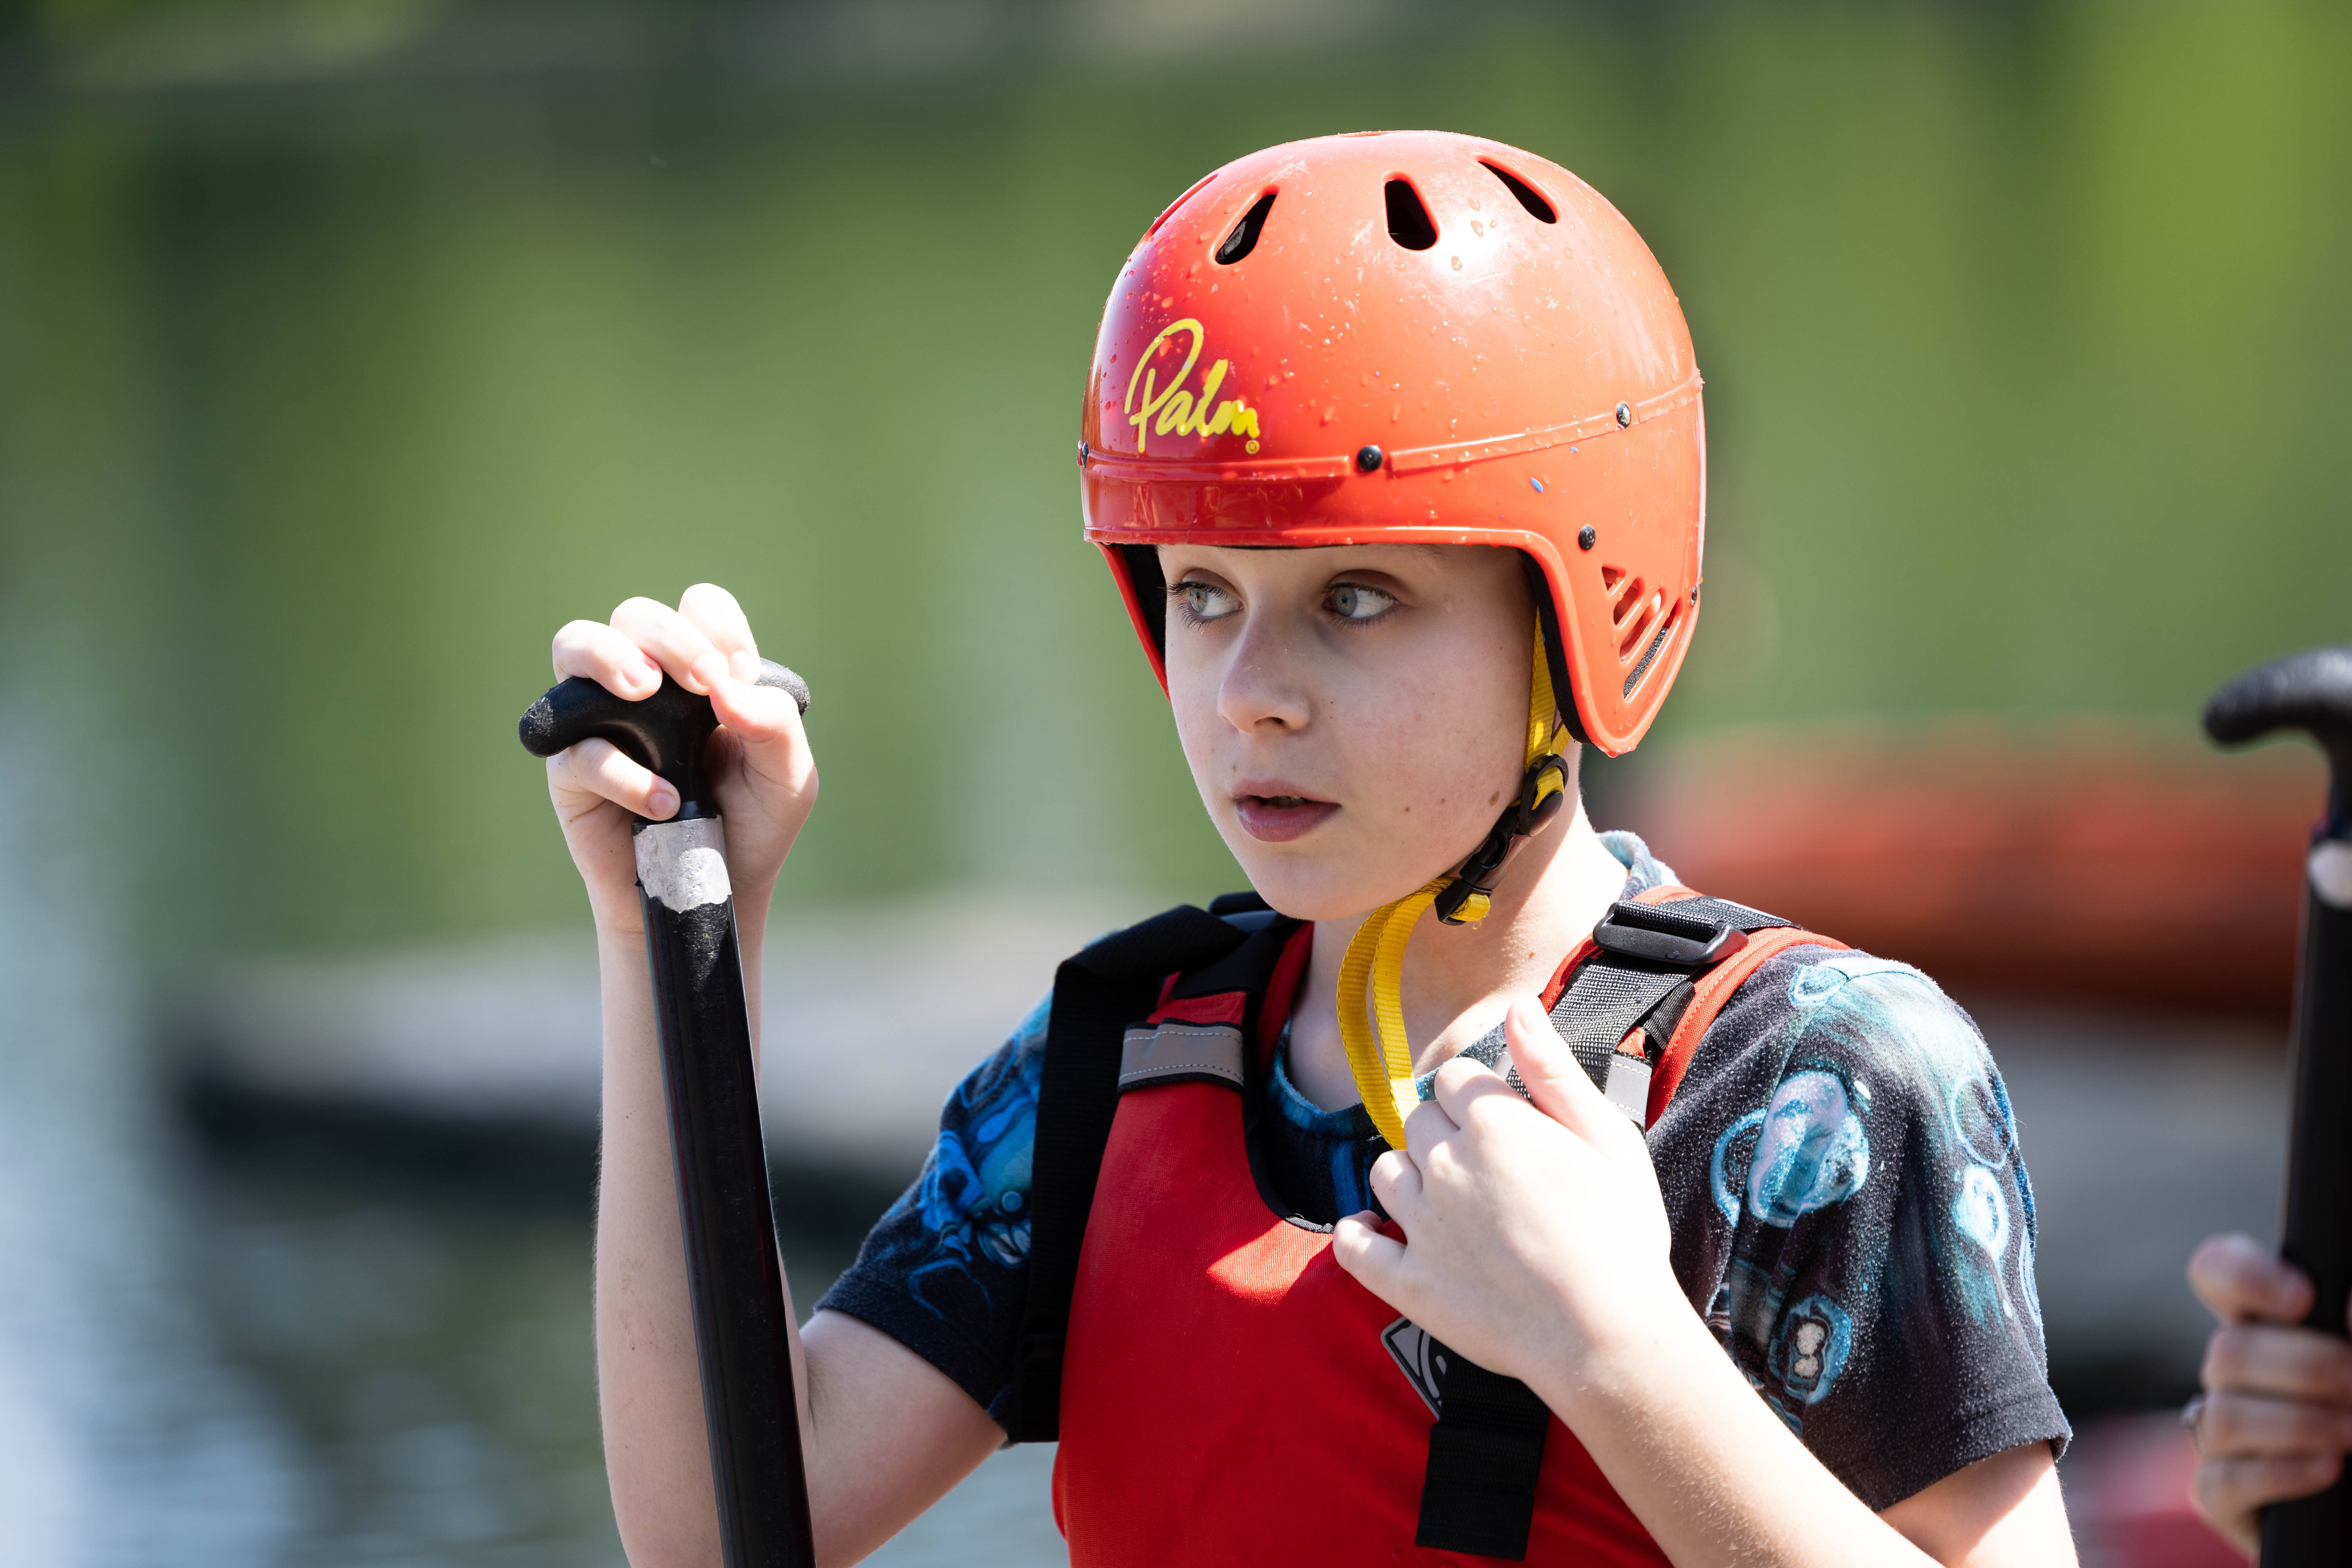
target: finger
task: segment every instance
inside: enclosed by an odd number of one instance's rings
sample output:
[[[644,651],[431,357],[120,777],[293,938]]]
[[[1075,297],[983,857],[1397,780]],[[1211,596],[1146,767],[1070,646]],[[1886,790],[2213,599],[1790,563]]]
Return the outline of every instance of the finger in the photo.
[[[615,608],[611,622],[614,629],[635,644],[656,661],[677,683],[698,694],[708,694],[708,683],[695,673],[695,666],[708,655],[723,659],[703,631],[678,611],[649,598],[634,596]]]
[[[1500,1074],[1473,1057],[1460,1056],[1444,1063],[1433,1076],[1432,1102],[1443,1110],[1455,1126],[1467,1126],[1472,1110],[1486,1097],[1497,1094],[1503,1101],[1517,1106],[1520,1099]]]
[[[2200,1511],[2243,1545],[2252,1546],[2254,1511],[2275,1502],[2310,1495],[2331,1486],[2342,1469],[2342,1458],[2332,1456],[2315,1456],[2299,1458],[2219,1458],[2200,1461],[2192,1479],[2191,1495]]]
[[[755,750],[782,743],[795,750],[804,744],[805,734],[798,704],[791,694],[779,689],[758,684],[760,670],[757,652],[739,649],[728,661],[710,654],[698,662],[698,672],[709,689],[717,717],[740,742]]]
[[[1405,1154],[1391,1151],[1380,1156],[1372,1164],[1367,1182],[1381,1207],[1409,1231],[1411,1215],[1418,1215],[1423,1207],[1424,1185],[1421,1171]]]
[[[2232,1324],[2216,1331],[2210,1340],[2200,1375],[2208,1391],[2268,1394],[2352,1410],[2352,1344],[2314,1330],[2262,1324]]]
[[[551,792],[601,797],[649,820],[666,820],[679,807],[677,789],[601,738],[591,738],[564,750],[547,761]]]
[[[552,663],[559,677],[585,677],[598,681],[613,693],[632,700],[643,700],[659,687],[661,669],[638,646],[607,624],[583,619],[568,623],[556,633],[552,646]]]
[[[1514,1001],[1505,1017],[1505,1031],[1514,1065],[1535,1106],[1594,1146],[1620,1156],[1638,1152],[1646,1164],[1646,1147],[1626,1117],[1601,1094],[1554,1027],[1538,998],[1528,994]]]
[[[1458,1124],[1440,1103],[1433,1100],[1421,1101],[1403,1120],[1402,1128],[1406,1140],[1406,1152],[1416,1164],[1425,1169],[1429,1153],[1444,1139],[1459,1130]]]
[[[1341,1218],[1333,1228],[1331,1248],[1335,1262],[1377,1297],[1393,1305],[1393,1295],[1402,1271],[1406,1247],[1376,1228],[1375,1216],[1369,1213]]]
[[[2188,1278],[2198,1298],[2223,1322],[2265,1321],[2282,1323],[2299,1323],[2312,1308],[2312,1287],[2305,1275],[2247,1235],[2231,1234],[2208,1238],[2192,1253]]]
[[[2352,1410],[2299,1400],[2224,1391],[2210,1394],[2197,1422],[2198,1443],[2203,1453],[2215,1456],[2297,1458],[2352,1452]]]
[[[689,587],[680,598],[678,613],[703,633],[716,650],[731,660],[736,654],[749,652],[756,658],[757,645],[747,618],[734,596],[724,588],[705,582]]]

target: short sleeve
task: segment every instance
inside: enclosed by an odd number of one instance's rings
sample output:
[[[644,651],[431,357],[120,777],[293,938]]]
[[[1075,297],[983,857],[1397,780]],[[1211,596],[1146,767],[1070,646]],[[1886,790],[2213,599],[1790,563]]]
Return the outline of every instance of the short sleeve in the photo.
[[[1029,1209],[1032,1155],[1049,1006],[1042,1001],[1003,1046],[960,1084],[943,1108],[937,1141],[916,1181],[871,1229],[856,1259],[817,1305],[855,1317],[896,1339],[953,1380],[993,1415],[1010,1385],[1025,1290],[1031,1230]]]
[[[1676,1224],[1677,1270],[1714,1328],[1759,1394],[1868,1506],[1883,1510],[1981,1458],[2038,1440],[2060,1447],[2072,1436],[2048,1381],[2042,1321],[2034,1282],[2034,1204],[2004,1085],[1969,1016],[1917,970],[1860,953],[1807,947],[1777,957],[1750,978],[1710,1029],[1691,1073],[1705,1086],[1687,1106],[1682,1093],[1652,1135]]]

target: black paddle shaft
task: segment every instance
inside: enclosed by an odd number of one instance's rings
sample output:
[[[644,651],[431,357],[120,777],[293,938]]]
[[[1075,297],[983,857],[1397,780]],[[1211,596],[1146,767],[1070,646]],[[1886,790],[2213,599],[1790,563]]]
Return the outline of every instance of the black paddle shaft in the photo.
[[[753,1049],[719,813],[704,770],[704,751],[717,722],[709,701],[666,678],[656,693],[638,702],[621,699],[592,680],[572,677],[546,692],[524,715],[519,728],[525,749],[544,757],[593,736],[604,738],[677,788],[681,805],[669,822],[635,822],[635,843],[722,1550],[727,1568],[811,1568],[814,1557],[790,1351],[790,1329],[778,1259],[753,1071]],[[805,712],[808,688],[787,668],[764,660],[759,683],[789,691]]]
[[[2281,1253],[2310,1276],[2316,1290],[2308,1326],[2346,1336],[2347,1299],[2352,1299],[2352,646],[2292,655],[2248,673],[2215,694],[2203,715],[2208,734],[2221,743],[2241,743],[2285,728],[2307,731],[2327,755],[2330,778],[2326,814],[2315,831],[2306,882],[2304,935],[2294,1019],[2294,1093]],[[2342,1479],[2320,1494],[2274,1505],[2263,1511],[2262,1568],[2336,1568],[2352,1560],[2352,1496]]]

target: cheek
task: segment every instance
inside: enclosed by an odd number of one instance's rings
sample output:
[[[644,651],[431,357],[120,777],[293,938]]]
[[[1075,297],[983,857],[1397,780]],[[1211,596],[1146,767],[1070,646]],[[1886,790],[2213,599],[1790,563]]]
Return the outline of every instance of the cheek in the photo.
[[[1438,841],[1465,852],[1491,826],[1496,815],[1517,791],[1523,770],[1525,698],[1517,693],[1475,686],[1436,693],[1409,693],[1393,689],[1383,710],[1354,736],[1355,774],[1378,800],[1385,827],[1418,841]]]
[[[1171,638],[1166,659],[1169,700],[1183,752],[1197,774],[1205,763],[1217,733],[1225,727],[1217,710],[1217,673],[1201,655],[1195,639]]]

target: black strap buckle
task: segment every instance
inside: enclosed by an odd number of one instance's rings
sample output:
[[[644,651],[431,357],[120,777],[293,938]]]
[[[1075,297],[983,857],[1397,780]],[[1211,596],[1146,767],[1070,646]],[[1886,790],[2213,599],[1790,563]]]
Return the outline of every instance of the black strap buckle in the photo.
[[[1489,834],[1456,870],[1453,882],[1435,899],[1435,911],[1442,923],[1459,924],[1462,907],[1475,894],[1491,894],[1493,880],[1500,869],[1516,837],[1529,835],[1559,811],[1567,798],[1568,773],[1565,761],[1556,753],[1545,753],[1526,771],[1517,801],[1504,809]],[[1561,787],[1537,803],[1546,773],[1558,773]]]
[[[1707,967],[1744,947],[1748,934],[1730,924],[1676,912],[1672,905],[1648,905],[1622,901],[1615,903],[1592,933],[1594,943],[1605,952],[1674,967],[1695,969]]]

